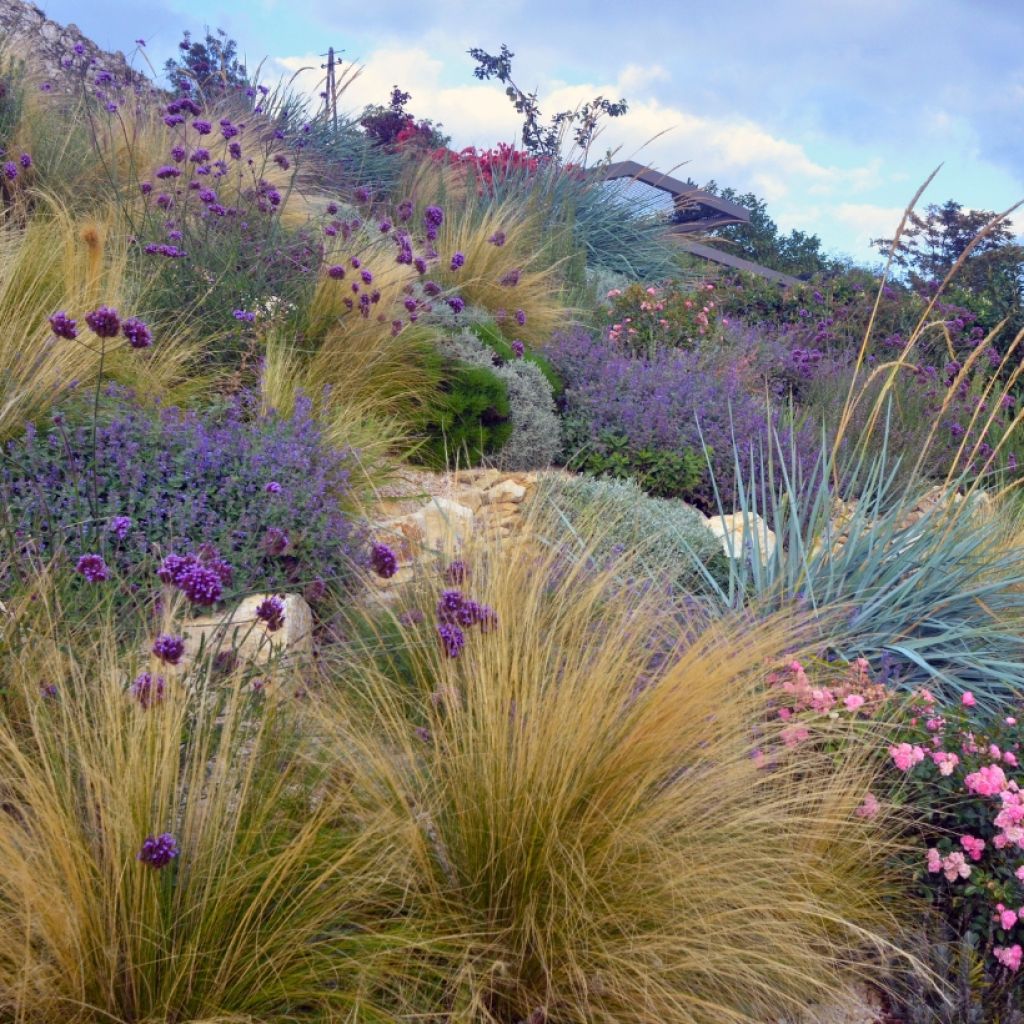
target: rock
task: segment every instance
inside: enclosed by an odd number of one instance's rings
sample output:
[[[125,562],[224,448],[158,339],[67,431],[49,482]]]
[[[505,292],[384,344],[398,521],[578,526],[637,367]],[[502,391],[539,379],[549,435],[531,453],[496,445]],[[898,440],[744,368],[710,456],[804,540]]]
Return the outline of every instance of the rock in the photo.
[[[181,630],[186,646],[183,663],[193,662],[202,647],[209,653],[213,646],[217,653],[234,650],[237,656],[244,660],[261,663],[287,651],[288,656],[312,654],[312,617],[310,608],[304,598],[295,594],[280,595],[284,603],[284,623],[277,631],[269,632],[263,622],[256,617],[256,608],[271,594],[257,594],[246,598],[232,610],[193,619],[184,623]]]
[[[407,518],[419,530],[421,543],[430,549],[444,549],[450,546],[457,548],[463,546],[473,533],[473,511],[463,504],[441,497],[435,497],[426,506]]]
[[[460,489],[456,494],[458,503],[463,505],[470,509],[474,513],[478,511],[484,503],[484,492],[478,488],[474,487]]]
[[[709,517],[706,521],[707,527],[720,541],[726,555],[732,558],[740,558],[744,556],[743,548],[744,544],[745,526],[748,549],[751,554],[756,550],[759,552],[761,564],[765,564],[775,551],[777,541],[775,533],[768,528],[764,520],[755,513],[748,513],[745,517],[742,512],[729,515]]]
[[[504,502],[521,503],[526,495],[526,488],[512,479],[505,479],[490,487],[485,493],[486,503],[491,504]]]

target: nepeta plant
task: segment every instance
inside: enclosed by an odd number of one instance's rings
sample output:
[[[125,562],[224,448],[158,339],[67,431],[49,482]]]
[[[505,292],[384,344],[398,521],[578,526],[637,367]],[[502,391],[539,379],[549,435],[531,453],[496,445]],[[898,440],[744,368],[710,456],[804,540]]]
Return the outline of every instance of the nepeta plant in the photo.
[[[128,393],[110,387],[91,443],[91,425],[72,429],[62,419],[44,434],[31,426],[23,437],[7,445],[0,483],[16,548],[22,553],[46,558],[62,552],[102,553],[118,580],[159,589],[156,570],[166,555],[188,556],[197,550],[214,551],[232,567],[231,590],[295,589],[317,580],[343,585],[360,550],[360,537],[343,507],[349,488],[351,453],[334,451],[322,442],[307,399],[298,400],[293,416],[259,415],[256,400],[244,394],[218,411],[204,413],[167,408],[153,412],[138,405]]]

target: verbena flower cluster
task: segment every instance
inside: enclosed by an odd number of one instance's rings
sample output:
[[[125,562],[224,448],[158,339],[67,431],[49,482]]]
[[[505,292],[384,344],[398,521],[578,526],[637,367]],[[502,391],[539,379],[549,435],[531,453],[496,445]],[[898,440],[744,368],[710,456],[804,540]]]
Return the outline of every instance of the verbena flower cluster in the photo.
[[[342,507],[349,492],[350,452],[333,450],[323,442],[308,401],[301,397],[292,416],[260,413],[256,397],[243,393],[218,410],[202,413],[171,408],[149,411],[121,389],[109,388],[97,427],[94,457],[90,425],[71,429],[62,421],[45,433],[30,426],[24,436],[7,444],[0,485],[17,541],[26,551],[46,555],[62,549],[86,553],[78,571],[88,580],[99,580],[114,569],[120,578],[159,587],[155,572],[163,564],[165,577],[198,605],[215,602],[229,586],[237,591],[287,589],[319,580],[338,585],[350,578],[353,559],[361,557],[362,539]]]
[[[465,631],[477,626],[484,634],[498,629],[498,616],[490,606],[476,602],[457,589],[444,589],[435,607],[436,632],[447,658],[457,658],[462,652],[466,643]],[[444,575],[447,580],[465,580],[469,573],[468,566],[461,560],[455,560],[445,570]]]

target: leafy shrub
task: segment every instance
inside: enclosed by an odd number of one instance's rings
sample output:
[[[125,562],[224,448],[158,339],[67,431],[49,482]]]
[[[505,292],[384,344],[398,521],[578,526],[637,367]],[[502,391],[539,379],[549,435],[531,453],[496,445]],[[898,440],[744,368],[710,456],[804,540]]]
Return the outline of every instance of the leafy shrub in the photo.
[[[123,390],[111,389],[93,442],[91,425],[75,428],[62,421],[44,433],[33,430],[7,446],[1,479],[8,520],[17,542],[45,557],[64,549],[73,557],[99,551],[124,582],[158,588],[154,571],[159,560],[168,553],[186,554],[210,544],[232,565],[234,590],[289,589],[319,579],[336,586],[349,578],[351,561],[357,554],[358,536],[342,507],[349,489],[351,453],[331,451],[322,444],[306,398],[297,402],[292,416],[259,415],[255,401],[245,394],[218,411],[203,413],[167,407],[154,413],[140,406]],[[129,519],[119,530],[119,516]]]
[[[683,287],[677,282],[671,281],[661,286],[633,284],[623,289],[610,289],[605,298],[611,302],[606,314],[611,322],[608,338],[630,355],[652,357],[659,349],[668,348],[692,349],[715,338],[718,331],[718,313],[713,295],[714,285],[708,282],[696,290]]]
[[[496,353],[499,357],[507,362],[520,358],[538,368],[549,384],[553,397],[558,401],[564,392],[564,383],[550,361],[539,352],[524,348],[521,356],[517,356],[511,344],[494,323],[478,321],[471,325],[471,330],[476,337]]]
[[[447,358],[444,365],[439,398],[434,406],[425,411],[421,429],[426,433],[426,441],[413,453],[416,460],[433,467],[442,468],[450,464],[475,465],[484,457],[496,454],[510,437],[513,427],[507,386],[492,369]]]
[[[701,512],[683,502],[650,497],[633,481],[597,480],[583,476],[552,474],[544,477],[538,497],[545,505],[554,530],[564,531],[567,527],[592,549],[592,555],[600,563],[615,563],[618,558],[626,555],[628,565],[660,582],[668,582],[677,592],[704,591],[704,581],[693,561],[699,558],[715,578],[721,580],[728,579],[727,560],[719,542],[710,531]]]
[[[736,499],[734,442],[742,464],[761,446],[770,424],[781,422],[778,414],[767,407],[765,396],[749,394],[741,368],[728,362],[713,367],[702,364],[699,354],[674,351],[660,353],[648,360],[626,357],[611,343],[578,330],[554,336],[547,353],[566,381],[565,411],[568,456],[605,472],[644,476],[657,495],[683,498],[710,512],[717,504],[706,460],[712,465],[720,499],[728,506]]]
[[[507,360],[477,340],[476,334],[467,332],[446,342],[443,347],[458,358],[473,365],[489,368],[504,383],[508,394],[511,428],[508,438],[493,460],[500,467],[511,470],[523,470],[545,468],[553,463],[562,449],[561,424],[556,412],[550,385],[538,365],[515,356],[510,349]]]

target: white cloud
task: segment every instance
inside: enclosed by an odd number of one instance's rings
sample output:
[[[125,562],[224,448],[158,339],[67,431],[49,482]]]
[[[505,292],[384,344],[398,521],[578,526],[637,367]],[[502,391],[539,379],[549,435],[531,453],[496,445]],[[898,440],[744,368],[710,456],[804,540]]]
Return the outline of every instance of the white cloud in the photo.
[[[866,250],[873,238],[891,238],[896,230],[903,215],[904,207],[878,205],[867,203],[841,203],[830,210],[831,218],[844,224],[852,230],[854,240]]]

